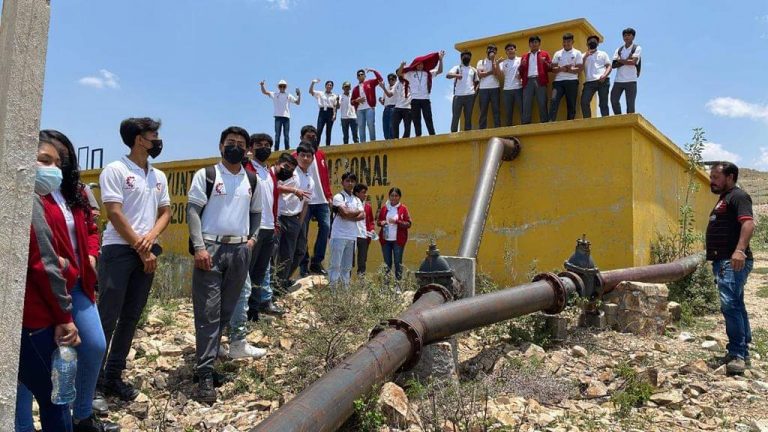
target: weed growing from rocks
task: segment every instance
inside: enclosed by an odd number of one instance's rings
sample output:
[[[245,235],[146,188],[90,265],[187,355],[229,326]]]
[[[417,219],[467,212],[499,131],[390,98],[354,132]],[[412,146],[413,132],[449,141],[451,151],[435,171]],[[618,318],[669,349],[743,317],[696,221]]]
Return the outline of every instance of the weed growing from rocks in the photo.
[[[648,401],[653,393],[653,386],[647,381],[641,378],[635,370],[627,362],[622,362],[617,365],[615,369],[616,375],[624,380],[624,382],[618,391],[611,396],[611,401],[616,407],[618,417],[627,417],[631,412],[632,408],[641,406]]]

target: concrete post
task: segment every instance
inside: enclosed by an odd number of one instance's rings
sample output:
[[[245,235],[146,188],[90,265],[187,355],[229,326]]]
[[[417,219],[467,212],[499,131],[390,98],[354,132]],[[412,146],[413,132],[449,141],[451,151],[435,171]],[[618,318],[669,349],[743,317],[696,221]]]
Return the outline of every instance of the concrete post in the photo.
[[[42,101],[43,83],[50,13],[48,0],[4,0],[0,25],[0,239],[3,251],[0,255],[0,337],[3,342],[0,346],[0,430],[5,431],[13,430],[21,326],[29,240],[29,226],[31,219],[34,167]]]

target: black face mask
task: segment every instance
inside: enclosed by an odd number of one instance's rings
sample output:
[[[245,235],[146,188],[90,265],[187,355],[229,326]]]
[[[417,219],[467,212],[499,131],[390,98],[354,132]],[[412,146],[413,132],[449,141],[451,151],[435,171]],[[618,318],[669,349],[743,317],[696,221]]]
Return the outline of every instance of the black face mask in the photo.
[[[253,153],[254,157],[254,158],[263,163],[263,162],[267,160],[271,154],[271,148],[267,147],[259,147],[261,148],[256,148]]]
[[[153,159],[158,157],[161,153],[163,148],[163,141],[160,139],[149,140],[152,144],[151,148],[147,150],[148,155],[152,157]]]
[[[223,158],[231,164],[240,164],[243,159],[245,154],[245,150],[238,146],[225,146],[223,152]]]
[[[588,45],[589,49],[596,49],[598,45],[597,42],[591,41],[587,43],[589,44]]]
[[[285,181],[289,179],[293,176],[293,172],[294,171],[283,168],[281,168],[276,174],[277,179],[281,181]]]
[[[462,57],[461,59],[462,63],[464,66],[468,66],[470,62],[470,58],[468,57]]]

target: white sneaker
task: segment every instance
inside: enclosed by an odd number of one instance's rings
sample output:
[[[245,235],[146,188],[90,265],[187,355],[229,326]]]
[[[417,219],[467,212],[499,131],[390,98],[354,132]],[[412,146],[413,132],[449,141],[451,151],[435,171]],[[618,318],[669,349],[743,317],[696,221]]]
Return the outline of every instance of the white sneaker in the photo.
[[[264,349],[255,347],[249,344],[244,340],[237,341],[230,342],[229,357],[233,359],[248,358],[254,358],[258,359],[266,355],[267,351]]]

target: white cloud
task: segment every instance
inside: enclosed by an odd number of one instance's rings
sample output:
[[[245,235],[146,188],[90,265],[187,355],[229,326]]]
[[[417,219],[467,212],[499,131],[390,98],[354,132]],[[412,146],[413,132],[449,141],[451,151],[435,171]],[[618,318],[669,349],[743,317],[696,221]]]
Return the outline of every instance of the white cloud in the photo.
[[[120,89],[119,81],[119,77],[115,74],[105,69],[101,69],[97,76],[87,76],[78,80],[78,84],[88,87],[99,89],[109,88],[112,89]]]
[[[768,24],[768,14],[765,15],[757,16],[754,18],[759,22],[763,23]]]
[[[292,1],[290,0],[268,0],[266,1],[272,5],[272,7],[282,10],[289,10],[292,5]]]
[[[737,98],[727,97],[717,97],[707,102],[706,107],[711,113],[718,116],[736,118],[747,118],[755,120],[762,120],[768,122],[768,105],[751,103]]]
[[[706,161],[728,161],[736,163],[740,161],[741,157],[737,154],[730,151],[726,150],[722,144],[710,142],[705,142],[702,154],[702,159]]]

